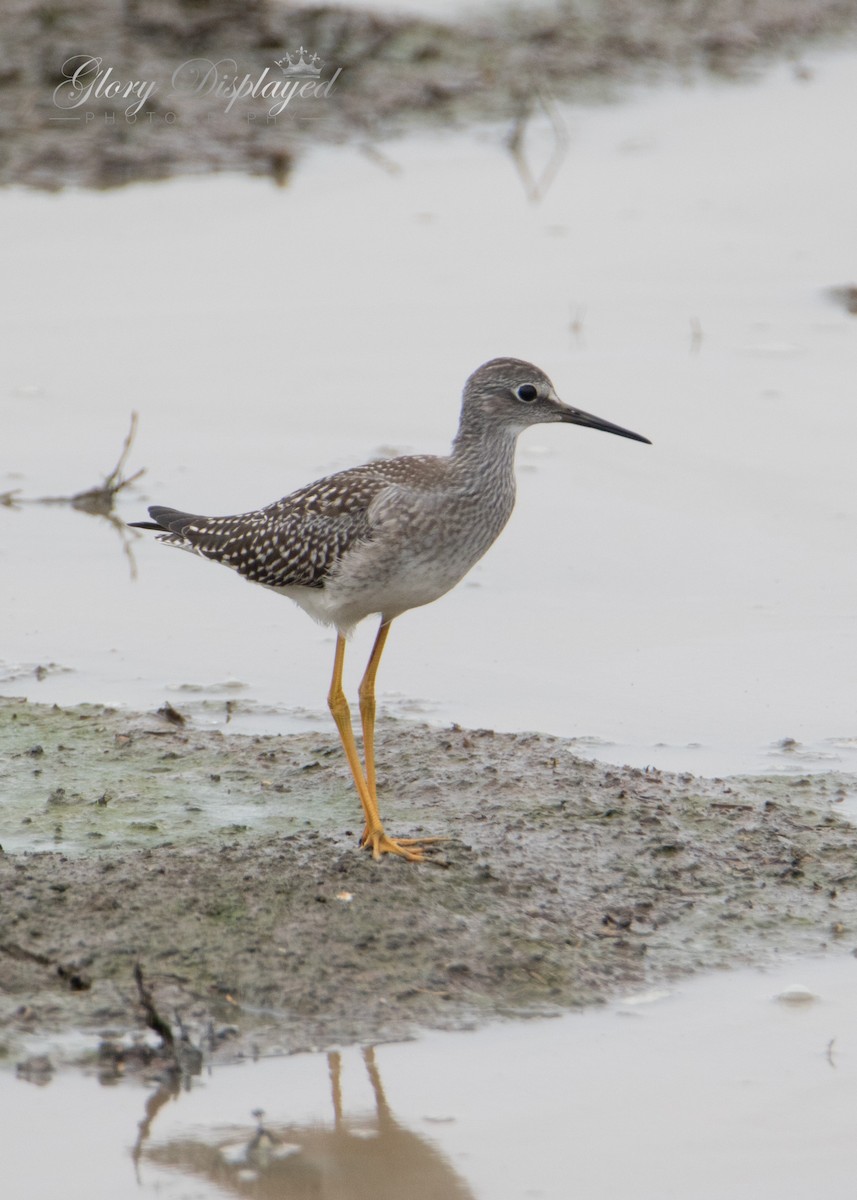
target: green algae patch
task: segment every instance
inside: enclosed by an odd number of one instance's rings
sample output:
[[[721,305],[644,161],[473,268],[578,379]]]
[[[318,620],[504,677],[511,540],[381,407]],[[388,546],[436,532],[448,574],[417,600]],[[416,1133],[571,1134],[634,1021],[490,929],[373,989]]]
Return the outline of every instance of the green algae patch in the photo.
[[[132,846],[200,844],[208,839],[248,832],[292,832],[315,817],[321,820],[333,813],[356,820],[349,774],[329,740],[306,736],[294,744],[279,740],[224,736],[218,731],[191,730],[159,714],[129,716],[110,708],[88,705],[65,708],[29,704],[20,700],[0,698],[0,839],[6,851],[55,848],[69,854]]]
[[[405,1037],[421,1028],[461,1028],[495,1018],[559,1012],[688,973],[809,952],[849,952],[857,945],[857,829],[836,815],[836,804],[856,783],[844,775],[709,780],[583,761],[558,737],[444,729],[385,719],[379,726],[379,792],[383,813],[392,834],[442,836],[431,862],[415,865],[389,857],[378,864],[357,847],[361,813],[335,733],[255,737],[193,728],[177,714],[133,714],[92,706],[63,709],[4,699],[0,704],[0,1015],[9,1056],[36,1037],[77,1029],[110,1036],[141,1026],[134,972],[139,963],[160,1012],[177,1015],[195,1042],[228,1054]]]

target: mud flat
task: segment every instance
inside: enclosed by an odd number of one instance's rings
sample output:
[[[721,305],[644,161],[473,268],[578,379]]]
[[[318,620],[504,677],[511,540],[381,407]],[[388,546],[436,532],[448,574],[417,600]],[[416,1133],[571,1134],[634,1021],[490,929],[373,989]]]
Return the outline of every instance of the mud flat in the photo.
[[[853,35],[857,22],[855,0],[747,0],[678,5],[668,0],[579,4],[489,6],[460,23],[387,15],[355,7],[285,5],[267,0],[161,0],[157,3],[99,0],[87,6],[20,0],[4,7],[4,42],[0,55],[4,108],[0,116],[0,183],[56,190],[70,185],[103,189],[186,174],[234,171],[266,176],[283,186],[311,145],[357,143],[378,156],[377,145],[414,129],[454,127],[486,120],[510,122],[510,148],[522,140],[529,117],[542,111],[546,96],[566,101],[606,96],[620,83],[669,75],[689,78],[706,71],[731,78],[775,57],[801,58],[810,43],[828,43]],[[322,79],[332,92],[303,94],[284,106],[263,89],[282,79],[279,63],[300,46],[313,49],[324,63]]]
[[[175,714],[135,714],[91,706],[64,709],[0,699],[0,786],[4,853],[0,858],[0,1018],[3,1054],[16,1057],[35,1036],[78,1030],[113,1037],[144,1027],[133,970],[139,964],[157,1009],[213,1054],[227,1055],[406,1037],[421,1028],[466,1028],[490,1019],[546,1014],[603,1001],[621,992],[693,972],[807,952],[847,953],[857,946],[857,830],[835,812],[856,781],[845,775],[709,780],[582,761],[558,737],[435,728],[385,719],[379,726],[379,790],[392,832],[447,836],[430,863],[374,862],[356,847],[359,810],[335,735],[245,736],[190,728]]]

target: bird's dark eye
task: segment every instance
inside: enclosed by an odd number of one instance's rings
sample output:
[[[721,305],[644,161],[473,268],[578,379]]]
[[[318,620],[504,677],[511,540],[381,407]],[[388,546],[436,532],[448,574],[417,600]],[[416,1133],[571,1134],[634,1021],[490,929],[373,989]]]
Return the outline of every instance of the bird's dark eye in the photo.
[[[536,400],[538,396],[538,391],[532,384],[525,384],[517,387],[517,397],[523,402],[530,403]]]

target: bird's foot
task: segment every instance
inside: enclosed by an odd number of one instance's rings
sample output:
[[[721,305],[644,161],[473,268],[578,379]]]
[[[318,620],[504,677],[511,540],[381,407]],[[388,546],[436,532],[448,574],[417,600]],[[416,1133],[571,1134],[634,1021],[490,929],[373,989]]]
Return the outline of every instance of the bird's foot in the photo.
[[[423,852],[423,848],[448,839],[441,837],[415,838],[390,838],[382,827],[373,830],[366,827],[360,840],[361,847],[371,851],[374,860],[380,860],[384,854],[393,854],[401,857],[410,862],[426,862],[426,856]]]

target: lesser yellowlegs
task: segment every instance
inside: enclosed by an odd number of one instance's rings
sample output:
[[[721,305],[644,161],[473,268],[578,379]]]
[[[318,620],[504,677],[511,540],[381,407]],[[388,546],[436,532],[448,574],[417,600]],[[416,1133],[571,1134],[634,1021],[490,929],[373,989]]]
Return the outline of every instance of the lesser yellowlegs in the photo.
[[[648,439],[561,402],[549,378],[530,362],[500,357],[480,366],[465,383],[459,427],[449,457],[411,456],[375,461],[325,477],[259,510],[226,517],[206,517],[159,506],[148,508],[152,521],[135,523],[137,527],[159,530],[163,542],[227,565],[249,580],[289,597],[318,621],[334,626],[337,632],[333,674],[328,699],[362,805],[365,821],[361,842],[377,858],[388,852],[420,862],[427,839],[393,839],[386,834],[379,814],[374,748],[376,674],[392,620],[408,610],[434,601],[458,583],[490,547],[509,519],[515,500],[514,455],[518,434],[537,423],[567,423],[590,427],[648,443]],[[372,614],[380,614],[380,627],[358,692],[366,766],[361,764],[342,682],[346,638],[358,622]]]

